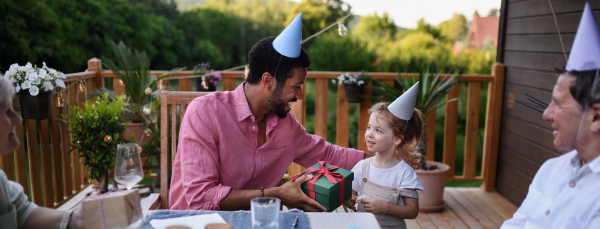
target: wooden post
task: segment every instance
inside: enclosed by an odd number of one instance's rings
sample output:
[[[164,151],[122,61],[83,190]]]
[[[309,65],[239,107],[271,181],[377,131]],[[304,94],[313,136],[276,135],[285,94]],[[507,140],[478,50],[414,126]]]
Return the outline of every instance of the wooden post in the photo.
[[[53,207],[54,201],[53,195],[52,168],[52,161],[50,149],[48,125],[48,119],[38,120],[39,133],[39,137],[41,148],[41,160],[42,174],[43,183],[42,185],[43,189],[44,207]]]
[[[457,83],[454,87],[449,93],[446,97],[446,106],[445,119],[444,138],[443,163],[444,163],[450,166],[450,168],[447,174],[447,179],[454,179],[455,167],[456,141],[457,128],[458,108],[458,101],[448,103],[447,101],[454,98],[458,98],[459,94],[460,83]]]
[[[92,71],[96,72],[96,77],[94,78],[95,84],[98,88],[104,88],[104,80],[102,76],[101,75],[102,68],[102,64],[100,59],[94,57],[89,60],[88,61],[88,71]]]
[[[315,122],[314,120],[315,128],[315,135],[321,136],[327,142],[327,122],[328,110],[327,112],[328,106],[328,79],[316,79],[315,103]]]
[[[160,142],[161,145],[160,170],[161,201],[161,209],[168,209],[168,203],[166,201],[169,193],[164,191],[168,190],[164,187],[168,187],[168,166],[169,162],[168,153],[168,119],[169,115],[168,110],[168,96],[167,98],[168,91],[161,91],[160,123],[160,135],[161,133]],[[167,82],[168,80],[163,81]]]
[[[223,91],[231,91],[235,90],[236,87],[235,82],[235,78],[227,78],[223,79]]]
[[[29,172],[32,202],[36,203],[37,205],[42,206],[41,181],[40,176],[41,176],[40,165],[40,161],[38,148],[38,144],[36,124],[36,120],[32,119],[26,119],[26,132],[27,142],[29,157]]]
[[[66,122],[60,122],[61,134],[61,155],[62,161],[64,168],[64,197],[66,198],[74,193],[75,189],[73,185],[71,160],[70,159],[70,142],[69,125],[68,121]],[[72,91],[77,89],[72,88],[64,91],[63,96],[65,101],[65,105],[59,110],[62,115],[69,115],[68,111],[68,107],[66,103],[69,100],[68,91]]]
[[[465,179],[475,179],[477,162],[477,148],[479,129],[480,94],[481,88],[481,82],[469,82],[468,91],[467,115],[466,126],[465,141],[464,164],[463,168],[464,174]]]
[[[53,92],[51,108],[50,128],[51,138],[52,152],[53,170],[52,174],[54,175],[54,187],[55,191],[54,194],[54,198],[56,203],[61,202],[64,198],[63,171],[62,161],[63,159],[61,152],[60,141],[60,132],[59,117],[57,103],[57,94]]]
[[[348,147],[349,143],[349,115],[350,105],[346,98],[345,89],[343,85],[338,85],[337,96],[338,106],[337,110],[336,137],[336,145],[344,147]]]
[[[19,147],[14,153],[14,162],[16,174],[15,178],[18,183],[22,185],[24,189],[24,193],[29,194],[29,187],[27,179],[27,164],[25,147],[25,143],[24,122],[16,126],[16,131],[20,142]],[[20,117],[22,117],[20,109],[20,104],[16,95],[13,101],[13,107]]]
[[[78,150],[73,150],[71,153],[71,159],[72,169],[71,171],[73,183],[73,190],[76,191],[80,190],[81,186],[80,159],[79,161],[78,154]],[[74,106],[78,106],[77,99],[77,89],[73,89],[68,91],[69,105],[70,108]],[[73,139],[73,134],[69,134],[69,139]],[[69,128],[69,133],[71,130],[69,126]]]
[[[427,154],[424,158],[428,161],[434,161],[435,153],[435,141],[436,119],[436,110],[433,110],[432,112],[425,117],[427,124],[427,128],[425,129],[427,136]]]
[[[370,117],[369,111],[367,111],[371,108],[372,104],[372,100],[368,98],[364,98],[362,102],[359,105],[359,113],[357,137],[357,149],[368,153],[368,149],[365,140],[365,136],[364,136]],[[365,90],[365,95],[369,97],[372,93],[369,89]],[[371,82],[369,82],[370,86]]]
[[[82,157],[78,159],[81,165],[79,170],[81,181],[80,185],[77,190],[82,190],[87,183],[87,176],[86,172],[87,168],[84,164],[85,159]],[[81,108],[85,107],[84,106],[85,100],[85,95],[90,91],[89,87],[86,87],[89,85],[84,85],[86,89],[82,92],[77,92],[78,107]]]
[[[499,144],[500,136],[502,108],[503,92],[505,73],[505,65],[498,62],[492,66],[492,76],[494,77],[494,81],[489,83],[488,90],[488,96],[486,118],[486,125],[485,129],[483,162],[482,171],[483,182],[481,189],[485,191],[491,191],[495,189],[497,166]]]
[[[191,79],[187,78],[189,79],[179,79],[179,90],[182,91],[191,91],[192,86],[191,83]]]
[[[297,101],[292,104],[292,109],[291,111],[299,122],[304,126],[305,124],[305,118],[306,102],[305,97],[304,99]],[[306,89],[305,84],[302,85],[303,95],[307,94],[305,92]]]

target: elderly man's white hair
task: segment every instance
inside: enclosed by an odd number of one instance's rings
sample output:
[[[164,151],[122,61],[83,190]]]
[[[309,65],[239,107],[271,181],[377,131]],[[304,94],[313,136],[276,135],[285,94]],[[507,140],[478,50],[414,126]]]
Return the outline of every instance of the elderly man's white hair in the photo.
[[[15,88],[12,82],[7,79],[3,76],[0,76],[0,104],[4,104],[9,103],[12,101],[13,97],[15,94]]]

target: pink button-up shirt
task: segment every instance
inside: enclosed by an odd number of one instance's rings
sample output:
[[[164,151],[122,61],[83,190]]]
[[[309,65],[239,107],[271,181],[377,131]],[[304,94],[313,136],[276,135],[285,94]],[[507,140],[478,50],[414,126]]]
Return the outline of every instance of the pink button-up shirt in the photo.
[[[345,148],[330,144],[319,136],[308,134],[305,129],[290,112],[286,118],[280,119],[270,111],[266,118],[266,141],[262,146],[257,147],[258,126],[249,107],[244,91],[243,83],[233,92],[216,92],[197,98],[190,103],[181,124],[178,149],[173,167],[170,191],[170,209],[175,210],[200,209],[209,210],[220,210],[220,201],[227,196],[231,188],[238,189],[254,189],[274,187],[279,183],[292,161],[308,168],[321,160],[348,170],[352,169],[357,162],[363,159],[364,153],[358,150]]]

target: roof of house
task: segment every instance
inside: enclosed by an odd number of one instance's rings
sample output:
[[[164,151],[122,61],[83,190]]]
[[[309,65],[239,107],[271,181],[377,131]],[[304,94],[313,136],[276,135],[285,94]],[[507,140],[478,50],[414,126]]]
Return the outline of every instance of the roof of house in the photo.
[[[493,40],[494,44],[497,44],[498,40],[499,22],[499,17],[495,16],[479,17],[478,15],[474,15],[471,23],[469,28],[468,37],[468,41],[473,45],[478,48],[482,48],[485,40],[488,37]]]

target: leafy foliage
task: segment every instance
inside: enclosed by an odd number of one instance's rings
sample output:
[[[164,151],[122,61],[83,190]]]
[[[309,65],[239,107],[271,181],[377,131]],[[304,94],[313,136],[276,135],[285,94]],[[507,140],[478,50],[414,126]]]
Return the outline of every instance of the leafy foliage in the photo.
[[[115,152],[117,145],[125,142],[123,135],[125,128],[119,120],[121,115],[127,106],[127,100],[125,96],[110,97],[105,93],[97,98],[96,102],[86,101],[83,108],[72,106],[68,115],[63,115],[62,121],[69,123],[72,135],[71,148],[70,152],[77,150],[80,157],[84,158],[84,163],[88,168],[89,178],[96,180],[101,180],[106,173],[113,168],[115,159]]]

